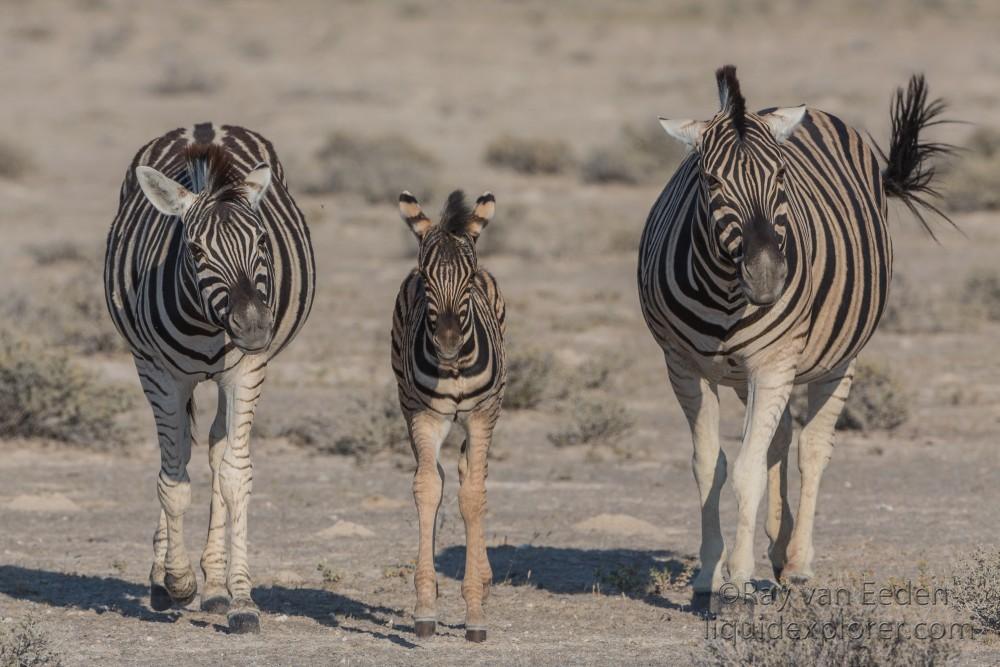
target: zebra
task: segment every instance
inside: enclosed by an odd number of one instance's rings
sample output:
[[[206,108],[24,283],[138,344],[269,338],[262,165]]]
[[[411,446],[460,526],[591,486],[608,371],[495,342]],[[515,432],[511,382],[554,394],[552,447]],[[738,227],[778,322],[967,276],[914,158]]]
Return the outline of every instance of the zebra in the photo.
[[[892,272],[892,246],[886,223],[888,197],[900,198],[929,230],[921,208],[940,214],[934,203],[932,156],[950,152],[949,145],[920,141],[923,129],[941,122],[942,100],[928,101],[924,76],[912,76],[906,92],[898,88],[892,106],[892,135],[888,154],[871,150],[857,132],[835,116],[807,106],[747,111],[733,65],[716,71],[721,110],[709,121],[659,119],[666,132],[691,150],[652,207],[641,238],[637,274],[641,306],[647,326],[664,353],[670,383],[688,421],[694,441],[693,468],[701,503],[701,569],[692,582],[695,596],[723,590],[727,594],[752,595],[754,521],[767,479],[768,499],[765,525],[770,544],[768,554],[776,579],[800,582],[813,576],[813,523],[821,475],[832,454],[834,425],[851,388],[856,356],[874,332],[885,306]],[[719,385],[733,387],[747,408],[741,446],[731,473],[739,511],[735,544],[729,558],[720,528],[719,497],[728,473],[725,454],[719,449]],[[787,458],[793,426],[787,403],[793,384],[808,384],[808,415],[798,443],[801,495],[795,524],[787,498]]]
[[[288,191],[283,170],[271,143],[260,134],[238,126],[203,124],[172,130],[146,144],[134,157],[122,184],[118,211],[108,235],[104,275],[107,306],[115,325],[130,347],[143,390],[153,411],[161,453],[157,490],[161,511],[153,541],[154,559],[150,575],[150,602],[155,611],[189,604],[197,594],[197,582],[183,542],[183,515],[190,503],[190,483],[187,470],[194,434],[194,387],[209,378],[218,386],[218,409],[208,436],[212,489],[208,535],[201,561],[205,582],[200,608],[213,613],[226,613],[231,632],[260,632],[259,612],[252,600],[247,553],[247,518],[253,471],[248,438],[269,361],[285,348],[305,323],[313,301],[315,274],[313,253],[306,221]],[[226,530],[230,538],[227,575]]]
[[[493,580],[484,539],[483,518],[486,506],[487,455],[500,411],[506,380],[504,340],[505,305],[494,276],[478,265],[475,242],[495,213],[495,197],[487,191],[470,209],[461,190],[449,195],[440,223],[434,224],[423,212],[415,196],[405,191],[399,197],[399,212],[419,242],[418,265],[402,283],[395,302],[391,340],[392,367],[397,380],[400,405],[407,424],[417,466],[412,488],[419,521],[419,549],[414,581],[416,591],[415,634],[427,638],[435,633],[437,585],[433,559],[436,516],[442,497],[444,472],[438,461],[440,449],[454,421],[461,421],[466,433],[459,460],[459,505],[466,527],[466,561],[462,592],[466,605],[466,639],[475,642],[486,641],[486,627],[482,604]]]

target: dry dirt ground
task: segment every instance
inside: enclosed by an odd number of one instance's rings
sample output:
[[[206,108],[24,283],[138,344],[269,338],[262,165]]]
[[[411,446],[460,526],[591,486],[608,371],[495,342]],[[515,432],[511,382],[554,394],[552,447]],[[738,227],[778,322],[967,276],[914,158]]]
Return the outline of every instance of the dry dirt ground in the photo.
[[[950,99],[955,117],[1000,126],[1000,57],[996,11],[985,2],[835,3],[442,2],[148,3],[84,1],[2,3],[0,138],[29,158],[24,176],[0,180],[3,291],[34,304],[58,304],[66,277],[99,285],[99,273],[67,262],[39,263],[29,249],[61,240],[97,254],[115,209],[121,176],[138,146],[167,129],[207,119],[257,128],[274,141],[312,228],[319,273],[316,306],[304,333],[272,367],[258,419],[249,555],[263,620],[260,636],[229,636],[223,618],[188,610],[154,614],[146,602],[158,463],[152,424],[127,353],[73,353],[79,361],[134,395],[125,445],[81,447],[20,440],[0,441],[0,617],[7,623],[32,615],[67,664],[687,664],[704,656],[705,623],[688,609],[683,573],[697,555],[699,528],[689,435],[639,311],[634,283],[636,239],[667,170],[640,186],[582,184],[576,173],[527,177],[483,162],[485,145],[501,133],[565,140],[578,157],[615,140],[623,123],[652,123],[657,115],[707,117],[716,106],[712,69],[735,61],[751,106],[809,102],[885,138],[889,94],[913,71],[926,71],[933,91]],[[490,467],[487,536],[497,584],[487,606],[490,639],[482,646],[464,642],[460,586],[465,540],[456,502],[455,447],[444,451],[448,476],[438,538],[441,628],[436,638],[418,641],[412,633],[410,564],[416,553],[416,515],[410,494],[411,461],[385,453],[363,462],[302,447],[279,434],[300,419],[329,415],[327,445],[349,428],[338,421],[346,404],[390,384],[388,340],[392,299],[415,251],[391,204],[370,204],[354,194],[306,194],[317,178],[315,154],[331,131],[363,136],[399,133],[436,156],[434,210],[452,187],[497,193],[499,215],[483,237],[497,236],[485,260],[507,296],[511,348],[551,350],[561,368],[576,368],[590,359],[613,359],[611,376],[596,395],[625,404],[635,427],[613,447],[554,447],[545,436],[569,419],[566,399],[504,414]],[[997,545],[1000,326],[963,312],[960,293],[971,270],[995,267],[1000,225],[989,212],[958,216],[964,235],[943,230],[936,245],[901,210],[893,213],[897,268],[925,325],[881,330],[863,354],[896,373],[910,397],[910,419],[893,432],[843,433],[823,483],[817,527],[817,571],[907,579],[925,570],[945,578],[979,544]],[[205,446],[192,460],[193,500],[186,526],[193,558],[203,543],[209,495]],[[660,592],[621,594],[615,574],[654,570],[680,579]],[[964,663],[1000,662],[1000,644],[984,638],[960,642]],[[737,449],[742,412],[728,393],[723,433],[730,454]],[[727,489],[722,523],[732,540],[736,503]],[[758,577],[768,577],[763,530],[758,529]],[[969,129],[951,126],[938,135],[960,142]],[[213,399],[206,390],[200,415],[204,431]],[[407,166],[421,177],[431,165]]]

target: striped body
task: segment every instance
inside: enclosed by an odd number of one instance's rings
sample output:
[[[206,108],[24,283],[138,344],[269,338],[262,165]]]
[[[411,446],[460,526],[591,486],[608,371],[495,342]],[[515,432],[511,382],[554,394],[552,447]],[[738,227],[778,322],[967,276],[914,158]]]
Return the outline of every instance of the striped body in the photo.
[[[785,247],[789,268],[785,292],[776,304],[760,308],[745,301],[733,270],[714,262],[708,233],[708,214],[697,153],[689,154],[652,208],[641,240],[638,276],[641,304],[649,329],[663,349],[688,361],[714,382],[734,386],[747,382],[747,363],[780,351],[795,354],[796,382],[809,382],[822,377],[856,355],[874,332],[885,306],[892,269],[892,249],[886,222],[886,201],[877,158],[858,133],[834,116],[810,109],[796,132],[778,147],[787,165],[786,189],[790,214]]]
[[[503,344],[505,307],[495,279],[486,270],[480,269],[473,278],[469,335],[455,364],[441,367],[435,354],[426,325],[426,303],[423,284],[419,271],[412,271],[401,285],[394,309],[392,335],[392,366],[399,386],[400,400],[405,413],[428,409],[447,416],[464,415],[474,411],[499,409],[506,378]]]
[[[283,169],[270,142],[255,132],[234,126],[202,124],[190,129],[176,129],[148,143],[135,156],[122,184],[118,211],[108,237],[105,271],[106,298],[114,323],[137,356],[155,360],[173,374],[201,378],[213,376],[238,363],[244,355],[217,324],[205,319],[193,274],[181,259],[182,233],[176,218],[159,213],[145,198],[136,181],[135,167],[147,164],[189,188],[193,185],[182,154],[191,143],[215,143],[225,147],[245,173],[261,162],[271,165],[275,177],[260,207],[261,218],[268,229],[273,276],[272,296],[275,319],[274,337],[264,361],[274,357],[293,339],[308,317],[312,305],[315,283],[314,258],[305,219],[287,190]]]

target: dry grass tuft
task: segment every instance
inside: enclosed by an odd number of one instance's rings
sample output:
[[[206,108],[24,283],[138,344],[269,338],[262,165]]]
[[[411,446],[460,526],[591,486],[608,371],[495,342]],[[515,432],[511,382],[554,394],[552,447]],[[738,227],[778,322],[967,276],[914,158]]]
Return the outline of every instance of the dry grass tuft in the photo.
[[[68,357],[18,340],[9,332],[3,332],[0,345],[0,437],[44,438],[82,444],[118,442],[119,438],[114,419],[129,407],[128,396],[118,388],[104,385],[94,375],[72,363]]]
[[[1000,209],[1000,131],[990,128],[978,128],[970,136],[966,143],[966,151],[959,154],[954,162],[947,171],[946,182],[943,191],[946,197],[946,204],[952,211],[965,212],[986,210],[990,211]]]
[[[408,190],[424,202],[439,190],[438,174],[440,166],[437,158],[402,135],[390,134],[362,138],[343,132],[334,132],[317,153],[319,164],[319,174],[307,190],[316,194],[357,193],[371,203],[395,203],[403,190]]]
[[[968,613],[979,630],[1000,634],[1000,551],[981,549],[962,563],[962,572],[955,577],[952,591],[959,606]]]
[[[510,169],[523,174],[555,174],[562,173],[572,167],[575,162],[572,150],[568,144],[562,141],[517,137],[510,135],[503,135],[493,140],[487,147],[484,158],[488,164],[498,167]]]
[[[581,177],[584,182],[601,184],[616,183],[636,185],[666,178],[680,163],[685,155],[684,150],[655,124],[645,124],[641,127],[624,125],[615,143],[594,149],[581,166]]]
[[[30,174],[34,167],[34,162],[25,150],[18,146],[5,140],[0,140],[0,179],[5,180],[19,180]]]
[[[204,95],[210,94],[221,86],[216,78],[206,74],[201,66],[183,65],[172,63],[165,67],[159,80],[149,88],[152,93],[163,96]]]
[[[991,321],[1000,321],[1000,272],[994,270],[983,269],[975,271],[966,279],[961,301],[974,313]]]
[[[516,410],[536,408],[543,399],[552,377],[554,366],[554,359],[551,353],[533,349],[518,350],[507,359],[507,383],[504,394],[503,407]]]
[[[548,439],[557,447],[565,447],[586,444],[599,444],[612,445],[616,443],[634,427],[633,418],[624,405],[615,399],[608,397],[601,400],[582,400],[575,403],[571,411],[571,419],[564,429],[548,434]]]
[[[854,430],[858,431],[891,430],[903,424],[909,416],[909,397],[900,381],[888,368],[880,364],[860,360],[857,365],[851,391],[836,425],[836,430]],[[795,388],[789,402],[793,418],[799,425],[804,424],[808,413],[808,404],[806,386]]]
[[[62,665],[62,658],[56,653],[48,636],[42,631],[34,617],[28,616],[10,629],[0,626],[0,667],[58,667]]]

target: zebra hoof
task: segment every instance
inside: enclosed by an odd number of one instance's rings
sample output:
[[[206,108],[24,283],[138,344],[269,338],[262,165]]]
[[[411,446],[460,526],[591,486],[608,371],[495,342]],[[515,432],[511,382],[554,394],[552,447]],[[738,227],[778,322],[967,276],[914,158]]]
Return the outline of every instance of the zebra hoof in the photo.
[[[228,597],[216,595],[207,598],[203,598],[201,602],[201,610],[208,613],[217,614],[227,614],[230,606],[230,601]]]
[[[165,611],[171,608],[173,604],[173,600],[164,586],[156,584],[150,584],[150,605],[153,610],[159,612]]]
[[[487,633],[486,629],[482,628],[476,628],[472,629],[466,629],[465,640],[476,643],[482,643],[486,641]]]
[[[434,636],[436,631],[436,620],[417,620],[414,624],[414,629],[415,633],[418,638],[426,638]]]
[[[166,590],[172,599],[174,606],[180,607],[184,607],[191,603],[197,595],[198,591],[197,581],[193,572],[190,570],[179,576],[172,575],[168,570],[165,576],[165,586]]]
[[[260,631],[260,626],[259,613],[255,611],[243,610],[229,613],[227,619],[230,633],[235,634],[258,634]]]

